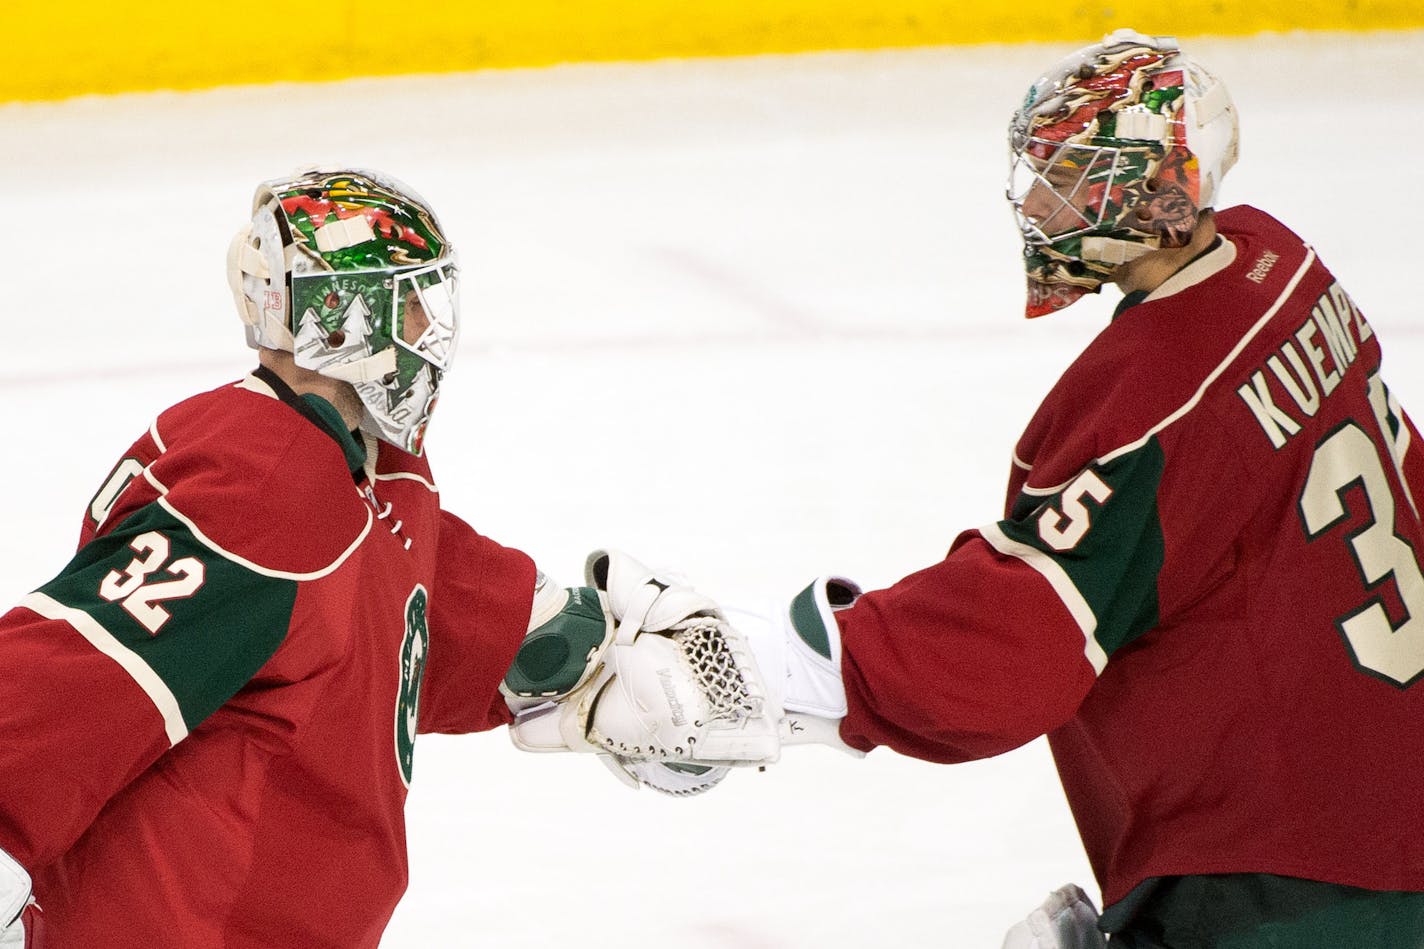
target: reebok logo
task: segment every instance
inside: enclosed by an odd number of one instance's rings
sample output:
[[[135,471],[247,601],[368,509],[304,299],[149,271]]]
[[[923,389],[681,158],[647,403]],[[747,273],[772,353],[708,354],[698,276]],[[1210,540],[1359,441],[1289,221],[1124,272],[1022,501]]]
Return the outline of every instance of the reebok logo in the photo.
[[[1275,264],[1279,259],[1279,255],[1267,249],[1255,263],[1250,271],[1245,278],[1259,284],[1263,282]]]

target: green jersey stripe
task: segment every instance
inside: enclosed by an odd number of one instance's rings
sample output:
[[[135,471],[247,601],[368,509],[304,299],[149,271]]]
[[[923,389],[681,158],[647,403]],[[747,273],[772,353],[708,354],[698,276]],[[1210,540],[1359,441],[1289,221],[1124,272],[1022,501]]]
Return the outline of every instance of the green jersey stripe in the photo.
[[[64,615],[75,623],[87,616],[86,631],[103,630],[94,636],[110,654],[109,639],[131,653],[164,685],[175,701],[187,731],[196,727],[242,688],[282,645],[290,627],[299,584],[295,580],[267,575],[213,551],[159,500],[135,512],[114,528],[86,544],[57,577],[41,587],[39,592],[70,612]]]
[[[1065,591],[1082,600],[1080,610],[1094,618],[1092,636],[1107,656],[1134,640],[1156,624],[1158,617],[1158,576],[1166,554],[1157,497],[1165,462],[1162,446],[1154,436],[1131,454],[1120,455],[1109,464],[1085,468],[1056,495],[1042,499],[1023,492],[1015,503],[1011,518],[995,525],[1005,539],[1024,548],[1014,554],[1032,563],[1048,578],[1070,609],[1076,609]]]
[[[85,612],[63,605],[42,592],[32,592],[18,604],[47,619],[65,622],[75,629],[98,651],[114,660],[134,681],[153,703],[163,720],[170,745],[175,745],[189,733],[177,699],[162,678],[137,654],[124,645],[116,636]]]

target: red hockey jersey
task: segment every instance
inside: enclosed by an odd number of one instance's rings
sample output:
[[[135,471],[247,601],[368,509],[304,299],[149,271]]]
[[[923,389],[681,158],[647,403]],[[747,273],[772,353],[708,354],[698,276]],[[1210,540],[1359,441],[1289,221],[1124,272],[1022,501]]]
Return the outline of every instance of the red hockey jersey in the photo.
[[[89,506],[78,555],[61,573],[0,619],[0,844],[32,872],[37,905],[26,916],[31,946],[42,949],[260,947],[375,947],[407,880],[403,816],[416,730],[475,731],[508,721],[497,686],[526,630],[536,569],[526,556],[488,541],[442,509],[426,461],[382,444],[372,467],[329,405],[294,396],[276,377],[261,371],[246,380],[190,399],[163,413],[117,465]]]
[[[1417,435],[1380,376],[1381,351],[1372,327],[1308,245],[1261,211],[1242,206],[1217,215],[1222,242],[1114,319],[1056,383],[1017,444],[1005,520],[959,537],[944,561],[864,598],[841,616],[850,707],[842,736],[863,750],[881,744],[924,759],[954,761],[993,755],[1048,732],[1060,776],[1107,905],[1151,876],[1261,872],[1384,890],[1424,890],[1424,846],[1414,826],[1424,792],[1424,527],[1424,457]]]

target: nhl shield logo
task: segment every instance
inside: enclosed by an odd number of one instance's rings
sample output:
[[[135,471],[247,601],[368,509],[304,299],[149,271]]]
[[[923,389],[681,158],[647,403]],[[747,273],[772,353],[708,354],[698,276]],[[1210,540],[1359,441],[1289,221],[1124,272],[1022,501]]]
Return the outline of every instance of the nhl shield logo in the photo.
[[[427,608],[428,596],[423,585],[417,585],[407,601],[405,612],[405,631],[400,658],[400,679],[394,726],[396,759],[403,782],[409,788],[412,776],[414,747],[417,733],[419,697],[428,646]]]

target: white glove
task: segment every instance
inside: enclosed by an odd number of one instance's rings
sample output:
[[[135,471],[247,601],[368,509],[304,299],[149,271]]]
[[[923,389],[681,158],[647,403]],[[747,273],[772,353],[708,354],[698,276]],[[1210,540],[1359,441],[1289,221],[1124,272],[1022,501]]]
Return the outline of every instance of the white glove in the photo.
[[[720,780],[722,767],[764,765],[779,757],[778,709],[768,705],[765,686],[745,639],[728,624],[715,602],[670,577],[654,575],[637,560],[617,552],[595,551],[588,559],[585,572],[589,587],[580,589],[578,608],[573,607],[574,593],[566,592],[564,605],[555,612],[552,597],[541,611],[537,592],[535,615],[551,617],[529,633],[502,688],[516,718],[509,731],[516,746],[529,751],[584,751],[604,754],[621,778],[677,794],[697,793]],[[595,629],[589,594],[596,594],[604,625]],[[569,614],[585,613],[575,621]]]
[[[31,900],[31,881],[27,872],[4,850],[0,848],[0,947],[23,947],[25,943],[24,930],[20,917]]]
[[[841,637],[834,613],[851,606],[861,594],[860,586],[843,577],[829,576],[816,579],[788,603],[779,604],[763,612],[728,608],[728,618],[746,635],[766,680],[771,704],[783,710],[780,729],[782,744],[822,743],[859,757],[865,755],[842,742],[838,727],[848,710],[841,670]]]
[[[1097,929],[1098,912],[1089,898],[1076,884],[1068,884],[1051,893],[1042,905],[1008,931],[1001,949],[1107,949],[1106,937]]]
[[[839,723],[848,710],[840,668],[841,650],[839,628],[833,613],[852,605],[861,593],[859,586],[843,577],[820,577],[787,603],[779,603],[760,613],[732,606],[725,609],[726,618],[746,637],[766,682],[769,706],[782,711],[778,724],[782,745],[815,743],[827,745],[859,758],[865,754],[845,744],[839,736]],[[705,768],[659,762],[635,762],[606,758],[617,775],[628,783],[646,785],[667,794],[682,796],[700,793],[720,782],[731,770],[725,767]]]

